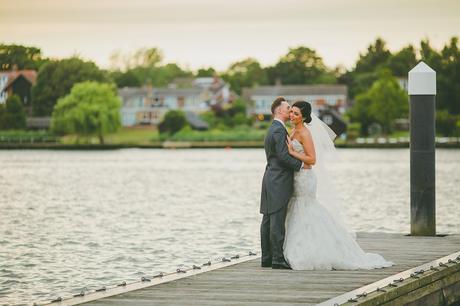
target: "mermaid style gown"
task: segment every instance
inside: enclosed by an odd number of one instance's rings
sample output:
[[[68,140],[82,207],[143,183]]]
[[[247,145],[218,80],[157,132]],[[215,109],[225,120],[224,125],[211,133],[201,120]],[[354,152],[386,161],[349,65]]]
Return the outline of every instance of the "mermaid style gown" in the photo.
[[[288,210],[286,218],[286,231],[284,245],[284,257],[293,270],[329,270],[333,269],[340,270],[368,269],[388,267],[394,264],[385,260],[381,255],[364,252],[350,233],[330,215],[327,209],[317,200],[316,195],[317,182],[314,169],[303,169],[294,174],[294,191],[288,206]],[[296,151],[303,153],[303,146],[297,140],[293,140],[293,146]]]

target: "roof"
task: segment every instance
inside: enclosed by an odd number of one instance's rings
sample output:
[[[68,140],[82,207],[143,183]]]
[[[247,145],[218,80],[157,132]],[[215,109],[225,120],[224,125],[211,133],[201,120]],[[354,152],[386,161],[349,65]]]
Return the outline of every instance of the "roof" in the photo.
[[[255,95],[285,96],[294,95],[347,95],[347,85],[332,85],[323,84],[319,85],[289,85],[267,86],[260,86],[253,88],[243,88],[243,95],[249,97]]]
[[[201,130],[205,130],[209,129],[209,127],[208,123],[204,121],[196,114],[192,112],[188,111],[186,111],[185,114],[186,119],[193,129]]]
[[[150,90],[153,96],[164,95],[177,96],[181,96],[200,95],[202,92],[202,90],[198,88],[158,88],[136,87],[124,87],[118,91],[119,96],[124,99],[128,99],[137,96],[147,96]]]
[[[20,76],[22,76],[33,85],[36,83],[37,77],[37,72],[34,70],[18,70],[16,71],[11,71],[1,73],[4,75],[6,74],[8,76],[8,80],[4,88],[5,89],[6,89],[12,85]]]
[[[202,90],[198,88],[154,88],[153,90],[153,94],[156,95],[197,95],[201,94]]]

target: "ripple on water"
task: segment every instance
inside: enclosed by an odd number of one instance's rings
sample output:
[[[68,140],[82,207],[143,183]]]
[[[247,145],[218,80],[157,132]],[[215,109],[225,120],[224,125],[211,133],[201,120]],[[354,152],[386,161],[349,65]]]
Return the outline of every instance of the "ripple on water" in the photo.
[[[27,151],[0,151],[1,174],[0,215],[5,222],[0,222],[0,303],[29,303],[50,299],[121,282],[138,280],[143,276],[172,271],[177,268],[259,249],[259,203],[261,179],[265,168],[265,155],[262,149],[244,150],[127,150],[91,152]],[[345,219],[359,231],[409,232],[409,150],[339,150],[340,160],[330,166],[345,206]],[[459,233],[460,211],[455,208],[460,199],[457,189],[460,184],[460,155],[457,150],[438,150],[437,155],[437,214],[438,232]]]

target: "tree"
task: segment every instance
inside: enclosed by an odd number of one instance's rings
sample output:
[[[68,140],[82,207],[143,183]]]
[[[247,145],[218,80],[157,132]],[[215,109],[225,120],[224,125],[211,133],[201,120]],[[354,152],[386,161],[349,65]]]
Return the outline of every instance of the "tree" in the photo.
[[[346,84],[349,88],[349,95],[352,99],[358,95],[363,93],[368,90],[371,86],[379,77],[380,71],[383,69],[390,69],[393,75],[401,77],[406,77],[409,70],[410,70],[416,65],[417,61],[416,50],[411,44],[403,48],[394,55],[385,47],[385,43],[382,39],[377,39],[374,44],[370,45],[366,54],[361,54],[353,70],[344,73],[338,77],[339,83]]]
[[[348,96],[352,99],[363,93],[369,89],[372,85],[378,78],[378,74],[375,70],[374,72],[358,73],[354,71],[349,71],[344,74],[338,78],[339,83],[344,84],[348,86]]]
[[[161,63],[163,59],[163,55],[162,51],[156,48],[139,48],[134,54],[131,58],[130,67],[154,67]]]
[[[458,41],[458,37],[453,37],[448,44],[445,45],[441,52],[443,63],[443,68],[438,78],[439,89],[437,98],[439,102],[439,108],[447,110],[453,114],[460,115],[460,51],[457,45]]]
[[[163,58],[163,53],[160,49],[156,48],[140,48],[135,51],[131,54],[123,54],[119,49],[113,52],[110,57],[111,66],[113,70],[118,70],[125,71],[137,67],[145,67],[143,68],[152,67],[156,67],[162,62]]]
[[[359,123],[360,133],[362,135],[368,135],[368,130],[370,126],[375,120],[372,116],[370,112],[370,108],[372,101],[368,93],[362,93],[356,96],[355,102],[353,106],[348,111],[348,115],[352,122]]]
[[[274,66],[267,69],[268,76],[270,84],[275,84],[278,80],[285,84],[304,84],[327,83],[336,83],[336,80],[333,74],[327,68],[323,62],[322,58],[317,54],[315,50],[305,47],[298,47],[296,48],[291,48],[287,54],[280,58],[279,62]]]
[[[214,68],[210,67],[208,68],[201,68],[197,71],[196,76],[197,77],[212,77],[216,75],[216,72]]]
[[[0,70],[7,71],[12,70],[15,66],[19,69],[32,69],[36,70],[40,68],[40,66],[48,60],[42,58],[41,50],[39,48],[22,46],[23,45],[12,45],[0,44]]]
[[[366,92],[379,77],[378,71],[388,66],[388,62],[391,56],[390,51],[386,48],[385,43],[381,38],[377,38],[374,44],[369,45],[367,49],[367,53],[360,54],[354,68],[338,77],[339,83],[344,84],[348,86],[349,97],[352,99]],[[405,57],[407,52],[403,52],[402,55],[393,60],[392,67],[399,72],[400,68],[400,58],[404,55]],[[362,131],[367,129],[367,125],[363,124],[361,127]],[[365,101],[364,96],[361,96],[361,101]]]
[[[359,58],[356,64],[354,71],[361,73],[364,72],[373,72],[379,68],[387,64],[387,62],[391,55],[390,51],[386,48],[385,44],[386,44],[384,40],[378,37],[373,45],[372,43],[368,48],[366,54],[360,54]]]
[[[178,110],[171,110],[166,113],[164,118],[162,122],[160,123],[159,128],[160,133],[167,133],[171,135],[175,134],[187,125],[185,115],[182,111]]]
[[[380,78],[372,84],[372,87],[366,92],[360,95],[356,98],[356,102],[350,112],[350,116],[352,120],[360,122],[363,130],[367,128],[374,122],[379,123],[386,134],[391,132],[393,123],[395,119],[407,117],[409,105],[408,104],[408,96],[398,83],[395,77],[392,76],[390,70],[382,70],[380,73]]]
[[[97,135],[101,144],[104,144],[104,135],[111,132],[115,132],[120,126],[120,112],[121,102],[116,93],[116,89],[113,85],[89,81],[80,83],[74,85],[69,95],[59,99],[54,109],[52,116],[52,130],[57,133],[63,134],[72,133],[79,135]]]
[[[441,70],[442,66],[442,58],[440,53],[436,50],[431,47],[429,40],[422,40],[420,44],[420,53],[422,61],[423,61],[428,64],[431,68],[438,72]]]
[[[4,104],[0,104],[0,130],[2,130],[6,128],[5,121],[5,115],[6,109],[5,111],[5,106]]]
[[[43,66],[38,73],[37,82],[32,91],[33,101],[32,106],[34,114],[40,116],[50,116],[58,99],[67,95],[75,84],[86,81],[109,82],[110,80],[107,74],[99,69],[93,62],[87,62],[75,57],[72,58],[50,62]]]
[[[0,119],[4,123],[1,123],[1,128],[6,129],[24,129],[26,126],[26,117],[24,109],[21,101],[19,97],[15,95],[11,95],[7,99],[4,110],[0,112]]]
[[[122,72],[119,70],[115,71],[110,72],[111,79],[112,78],[116,84],[118,88],[129,87],[140,87],[144,84],[143,83],[139,78],[133,71],[134,70],[129,70],[125,72]]]
[[[224,106],[217,104],[212,106],[211,111],[209,111],[200,115],[202,119],[208,123],[211,128],[215,128],[222,129],[232,128],[236,126],[245,125],[250,125],[253,121],[247,117],[246,110],[247,102],[241,99],[236,99],[229,105]]]
[[[387,67],[391,70],[393,75],[401,77],[407,77],[408,72],[417,64],[417,58],[415,49],[412,45],[408,45],[395,54],[389,56],[388,63]]]
[[[251,58],[247,58],[243,60],[236,62],[230,65],[226,72],[222,76],[222,78],[229,83],[232,90],[238,94],[242,94],[242,88],[247,87],[252,87],[256,85],[263,84],[267,84],[268,80],[266,72],[261,66],[259,62],[255,59]]]
[[[120,71],[115,71],[111,73],[118,87],[132,86],[136,87],[146,85],[151,85],[155,87],[163,87],[168,85],[175,79],[179,77],[192,77],[194,73],[182,69],[181,67],[174,63],[169,63],[165,65],[156,67],[141,67],[141,66],[132,68],[124,72]]]
[[[458,134],[459,129],[460,117],[459,115],[454,115],[445,110],[438,110],[436,113],[436,133],[445,136],[453,136]]]
[[[192,77],[193,73],[190,71],[182,69],[179,65],[172,63],[162,64],[163,59],[163,55],[162,51],[156,48],[141,48],[130,54],[123,54],[119,51],[115,51],[110,57],[112,70],[111,75],[119,88],[126,87],[138,87],[146,85],[150,85],[156,87],[164,87],[171,83],[175,78],[182,77]],[[210,73],[214,69],[210,68],[205,73]]]
[[[423,61],[436,71],[437,75],[437,89],[436,106],[438,110],[445,110],[452,114],[460,114],[460,51],[457,45],[458,41],[458,37],[452,37],[450,41],[446,44],[440,52],[432,48],[428,40],[422,41],[421,44],[421,56]]]

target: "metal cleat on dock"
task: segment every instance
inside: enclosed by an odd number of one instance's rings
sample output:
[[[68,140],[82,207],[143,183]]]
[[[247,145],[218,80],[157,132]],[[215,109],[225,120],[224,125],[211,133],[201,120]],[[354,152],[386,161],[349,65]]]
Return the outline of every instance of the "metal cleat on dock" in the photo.
[[[51,303],[61,302],[63,300],[62,297],[59,297],[51,301]]]
[[[73,297],[81,297],[85,295],[85,292],[83,291],[79,292],[81,293],[75,294],[74,293]]]

